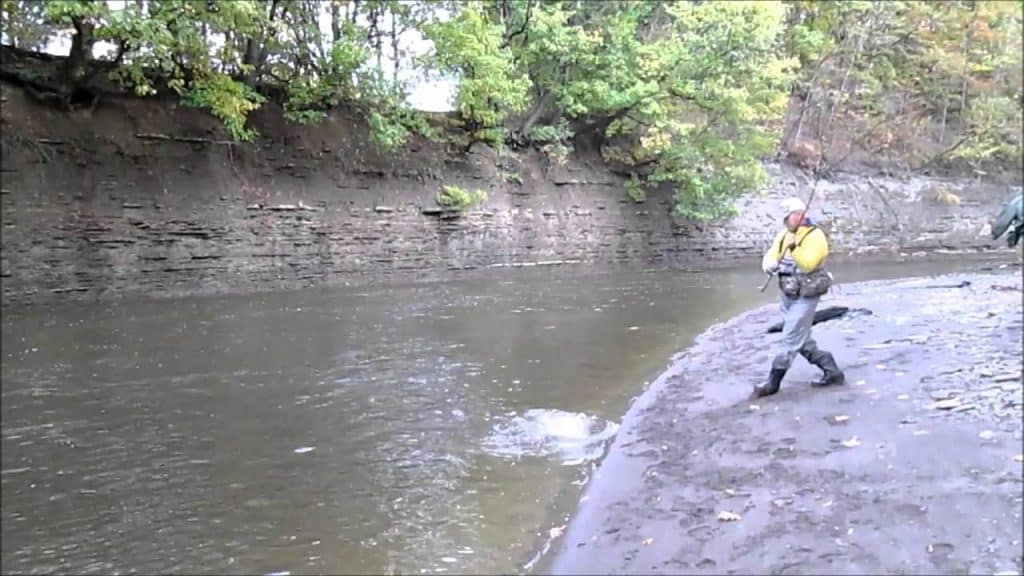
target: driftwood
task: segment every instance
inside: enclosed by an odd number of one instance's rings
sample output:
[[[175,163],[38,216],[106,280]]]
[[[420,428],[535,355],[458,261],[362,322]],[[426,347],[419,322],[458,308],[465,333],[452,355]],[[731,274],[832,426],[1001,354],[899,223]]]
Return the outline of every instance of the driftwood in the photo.
[[[871,311],[863,308],[850,309],[849,307],[841,306],[833,306],[816,311],[813,322],[814,325],[848,315],[852,313],[861,314],[871,314]],[[783,325],[781,321],[774,324],[767,329],[767,333],[777,333],[782,331]]]
[[[904,289],[950,289],[963,288],[971,286],[971,281],[965,280],[955,284],[937,284],[918,286],[913,286],[901,287]]]
[[[225,140],[216,140],[205,138],[194,137],[176,136],[157,133],[136,133],[135,137],[140,139],[147,140],[170,141],[189,143],[232,145],[236,142]]]

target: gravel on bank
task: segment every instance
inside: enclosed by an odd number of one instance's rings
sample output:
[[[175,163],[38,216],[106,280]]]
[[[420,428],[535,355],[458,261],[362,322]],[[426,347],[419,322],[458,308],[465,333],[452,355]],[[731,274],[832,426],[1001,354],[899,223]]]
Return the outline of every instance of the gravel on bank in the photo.
[[[693,346],[676,357],[669,368],[631,408],[610,451],[583,494],[576,516],[538,571],[557,574],[806,573],[1020,573],[1024,568],[1022,384],[1022,283],[1020,266],[1000,272],[839,285],[820,304],[870,309],[872,314],[835,320],[815,326],[813,335],[821,348],[832,351],[848,377],[846,386],[821,389],[809,387],[820,371],[798,358],[777,395],[753,401],[748,398],[752,386],[766,377],[778,335],[764,333],[780,316],[777,305],[762,307],[709,329]]]

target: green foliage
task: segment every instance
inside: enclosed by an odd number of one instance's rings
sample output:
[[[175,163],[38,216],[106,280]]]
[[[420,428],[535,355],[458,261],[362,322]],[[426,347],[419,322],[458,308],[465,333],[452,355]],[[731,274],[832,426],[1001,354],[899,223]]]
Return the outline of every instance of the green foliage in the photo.
[[[567,122],[563,120],[558,123],[553,125],[540,125],[533,127],[528,136],[529,140],[533,143],[538,144],[545,144],[561,142],[565,142],[571,139],[574,135],[573,131]]]
[[[50,0],[43,5],[43,12],[47,20],[59,26],[71,26],[78,20],[99,18],[108,13],[109,9],[105,2],[93,2],[89,0]]]
[[[0,4],[0,20],[3,24],[3,32],[9,42],[15,47],[28,50],[41,50],[45,45],[48,37],[52,32],[45,22],[46,10],[46,4],[33,0],[3,0]]]
[[[266,99],[249,87],[224,75],[214,74],[197,80],[182,92],[184,102],[190,106],[207,108],[222,121],[234,139],[245,141],[253,140],[255,132],[245,127],[245,122],[248,112],[257,109]]]
[[[643,184],[638,178],[634,177],[627,181],[625,187],[627,195],[636,203],[644,203],[646,200],[646,191],[643,186]]]
[[[542,149],[553,163],[565,162],[574,142],[596,144],[612,167],[629,178],[632,198],[657,185],[675,189],[677,215],[705,220],[730,215],[730,200],[764,182],[760,162],[779,148],[785,111],[791,100],[798,113],[781,143],[786,149],[809,144],[833,168],[858,149],[877,157],[899,156],[912,167],[939,164],[984,170],[987,163],[1019,163],[1022,152],[1022,2],[825,1],[811,0],[709,2],[521,0],[406,1],[366,0],[356,2],[304,0],[254,1],[147,0],[142,2],[0,0],[6,38],[20,47],[38,48],[49,34],[70,32],[88,59],[92,46],[105,41],[114,45],[112,77],[142,96],[171,87],[191,105],[210,110],[236,139],[254,138],[247,117],[273,93],[290,122],[319,123],[331,109],[343,105],[363,112],[374,144],[385,151],[403,146],[414,134],[437,138],[422,114],[410,109],[398,68],[448,76],[459,81],[455,101],[464,133],[449,137],[466,145],[479,140],[497,148],[508,140]],[[424,57],[403,53],[397,38],[405,31],[420,33],[432,46]],[[82,81],[86,75],[72,73],[70,81]]]
[[[513,172],[506,172],[502,174],[502,176],[504,181],[511,184],[522,185],[523,181],[522,177],[519,173]]]
[[[553,164],[561,164],[566,161],[570,152],[570,142],[574,135],[573,131],[566,120],[562,119],[557,123],[553,125],[541,125],[533,127],[527,136],[528,141],[545,153]]]
[[[815,137],[830,164],[840,164],[847,154],[837,151],[836,141],[853,140],[855,147],[876,155],[901,151],[921,164],[962,162],[972,166],[987,162],[1012,162],[1021,155],[1021,51],[1022,4],[1018,2],[792,2],[796,23],[787,31],[787,46],[806,65],[796,86],[805,94],[800,121],[791,141]]]
[[[467,125],[478,140],[499,146],[504,141],[504,132],[500,129],[507,114],[522,111],[528,103],[529,78],[515,69],[512,53],[502,48],[503,29],[500,25],[489,22],[471,1],[461,5],[452,19],[425,25],[424,34],[434,43],[435,51],[430,60],[436,63],[442,72],[458,74],[460,77],[456,105]]]
[[[487,195],[483,190],[468,191],[460,187],[453,185],[443,185],[436,198],[436,202],[440,207],[464,210],[486,200]]]

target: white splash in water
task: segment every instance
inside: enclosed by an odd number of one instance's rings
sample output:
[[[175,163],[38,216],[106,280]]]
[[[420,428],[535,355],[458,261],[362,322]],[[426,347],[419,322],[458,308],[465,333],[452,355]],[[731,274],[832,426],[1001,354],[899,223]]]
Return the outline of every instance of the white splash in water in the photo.
[[[517,458],[525,456],[553,457],[566,465],[576,465],[600,458],[608,441],[614,437],[618,429],[618,424],[581,413],[573,413],[550,409],[532,409],[522,415],[505,419],[494,426],[491,432],[483,441],[483,448],[487,453],[504,458]]]

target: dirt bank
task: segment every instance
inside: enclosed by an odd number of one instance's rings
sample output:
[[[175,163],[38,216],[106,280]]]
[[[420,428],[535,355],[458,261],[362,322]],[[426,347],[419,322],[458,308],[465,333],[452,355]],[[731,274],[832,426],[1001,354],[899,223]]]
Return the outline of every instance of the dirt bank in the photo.
[[[994,274],[873,282],[838,287],[822,304],[870,308],[874,314],[820,323],[813,332],[821,347],[833,351],[848,377],[846,387],[811,389],[817,370],[798,358],[777,396],[748,401],[751,385],[765,377],[778,335],[763,334],[778,318],[777,305],[757,309],[709,330],[633,405],[609,454],[588,487],[570,527],[540,571],[555,573],[809,573],[991,573],[1022,570],[1022,451],[1022,268],[1013,265]],[[731,520],[719,519],[723,512],[737,515]],[[952,288],[966,279],[970,286]]]
[[[651,192],[643,204],[628,198],[621,178],[608,170],[597,151],[581,146],[561,165],[551,163],[539,150],[495,151],[479,145],[465,155],[419,138],[390,155],[372,147],[363,120],[341,109],[317,126],[290,126],[270,104],[251,117],[262,137],[254,143],[226,145],[219,122],[203,112],[165,100],[109,96],[94,110],[60,111],[37,102],[17,86],[0,81],[0,142],[4,148],[0,192],[2,305],[107,300],[128,296],[165,297],[278,290],[365,281],[391,275],[445,275],[465,270],[566,263],[704,268],[748,258],[753,266],[778,222],[774,211],[784,195],[810,196],[809,183],[799,171],[785,165],[767,165],[770,180],[763,190],[738,200],[739,216],[729,221],[702,223],[674,219],[672,191]],[[991,241],[986,224],[1013,193],[1005,184],[915,176],[889,177],[845,173],[820,184],[812,212],[829,232],[836,254],[1008,250],[1002,241]],[[487,201],[457,216],[440,213],[434,198],[445,184],[487,192]]]

